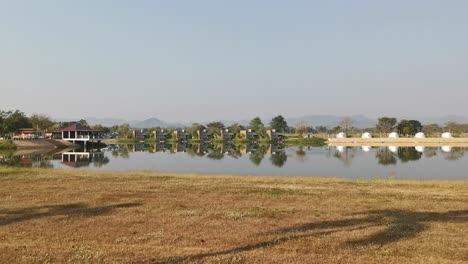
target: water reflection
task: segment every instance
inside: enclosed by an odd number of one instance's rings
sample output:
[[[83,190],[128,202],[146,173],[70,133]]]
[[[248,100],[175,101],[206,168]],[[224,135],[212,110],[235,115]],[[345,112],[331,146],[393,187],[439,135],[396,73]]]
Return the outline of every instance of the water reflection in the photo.
[[[357,150],[356,148],[351,147],[347,147],[337,146],[336,149],[335,153],[333,156],[337,158],[343,162],[345,166],[350,166]]]
[[[459,177],[465,176],[466,165],[463,159],[468,148],[450,147],[398,147],[394,146],[384,147],[286,147],[282,145],[271,145],[253,144],[245,145],[223,144],[167,144],[163,143],[153,144],[137,143],[139,144],[109,145],[104,148],[89,151],[79,150],[64,150],[51,153],[22,152],[10,153],[0,153],[0,166],[55,168],[97,169],[118,170],[152,170],[161,171],[210,173],[208,172],[268,175],[282,174],[295,175],[322,175],[320,174],[339,176],[345,172],[359,169],[360,173],[364,174],[372,169],[376,171],[388,167],[393,175],[409,166],[418,163],[409,174],[416,170],[422,170],[436,164],[432,162],[424,162],[424,166],[420,165],[421,160],[432,160],[437,161],[437,169],[446,169],[449,173],[453,168],[454,161],[459,161],[456,166],[465,166],[458,173]],[[426,169],[425,174],[436,173]]]
[[[397,163],[397,156],[398,158],[397,152],[398,154],[398,149],[393,149],[389,147],[381,147],[383,148],[379,148],[376,152],[376,157],[378,161],[378,164],[386,166],[389,165],[393,165]]]

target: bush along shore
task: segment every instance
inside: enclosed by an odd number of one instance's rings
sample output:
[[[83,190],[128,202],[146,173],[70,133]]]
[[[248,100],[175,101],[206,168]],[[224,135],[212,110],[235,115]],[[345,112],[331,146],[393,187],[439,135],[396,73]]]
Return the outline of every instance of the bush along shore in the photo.
[[[0,150],[15,150],[17,148],[15,144],[14,145],[13,141],[9,140],[0,140]]]

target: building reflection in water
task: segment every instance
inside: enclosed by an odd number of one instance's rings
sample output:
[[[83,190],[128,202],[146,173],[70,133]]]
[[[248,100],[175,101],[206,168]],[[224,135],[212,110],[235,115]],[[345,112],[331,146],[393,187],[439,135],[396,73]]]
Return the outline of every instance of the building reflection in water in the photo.
[[[403,163],[414,161],[424,158],[431,158],[438,155],[449,161],[455,161],[464,157],[467,148],[444,146],[439,148],[427,147],[400,147],[394,146],[374,148],[368,146],[356,147],[350,147],[338,146],[334,148],[326,147],[322,148],[306,147],[291,147],[287,153],[284,145],[278,145],[246,144],[242,145],[230,144],[190,144],[186,143],[178,144],[169,144],[165,143],[151,144],[139,143],[135,144],[109,145],[102,149],[94,149],[89,151],[75,150],[49,153],[33,152],[0,153],[0,165],[22,167],[53,168],[55,164],[59,163],[72,168],[79,168],[91,166],[98,167],[106,166],[110,161],[109,157],[126,159],[130,158],[131,153],[137,152],[160,153],[174,154],[178,153],[194,157],[205,157],[211,160],[221,160],[227,157],[238,159],[246,155],[253,165],[259,166],[267,156],[271,165],[279,168],[284,166],[288,160],[288,154],[294,157],[296,161],[304,162],[309,152],[315,149],[325,149],[325,157],[338,159],[346,166],[351,166],[357,155],[374,155],[379,165],[386,166],[395,165],[399,161]]]

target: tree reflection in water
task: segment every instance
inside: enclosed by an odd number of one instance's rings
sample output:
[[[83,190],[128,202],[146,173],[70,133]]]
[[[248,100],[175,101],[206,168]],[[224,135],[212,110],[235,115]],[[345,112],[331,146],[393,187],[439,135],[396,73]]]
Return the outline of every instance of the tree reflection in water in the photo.
[[[301,145],[296,151],[295,154],[296,152],[296,159],[302,162],[306,160],[306,153]]]
[[[285,152],[283,151],[279,151],[281,152],[272,153],[270,157],[270,160],[274,166],[281,167],[285,164],[287,160],[287,156]]]
[[[259,146],[256,151],[252,152],[249,157],[250,160],[254,165],[259,166],[262,161],[263,160],[266,153],[266,147],[264,146]]]
[[[454,148],[450,148],[448,152],[443,152],[444,159],[450,161],[455,161],[461,159],[464,155],[465,150],[462,148],[456,147],[452,147]]]
[[[336,149],[334,156],[333,154],[334,157],[339,159],[342,160],[345,166],[350,166],[355,155],[356,151],[356,149],[355,148],[347,147],[343,147],[338,146]]]
[[[414,161],[418,160],[422,157],[422,153],[417,151],[416,148],[412,147],[402,147],[398,149],[398,156],[400,160],[404,163],[410,161]]]
[[[397,158],[396,158],[394,153],[387,147],[380,147],[376,152],[376,157],[378,160],[378,164],[384,165],[385,166],[389,165],[393,165],[397,163]]]

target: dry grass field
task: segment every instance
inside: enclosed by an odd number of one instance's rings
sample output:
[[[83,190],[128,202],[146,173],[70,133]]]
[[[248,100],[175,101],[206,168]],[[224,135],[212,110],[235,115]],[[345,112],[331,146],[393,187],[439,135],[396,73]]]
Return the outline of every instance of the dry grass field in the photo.
[[[98,173],[75,171],[13,169],[0,169],[0,259],[2,263],[425,263],[468,263],[468,182],[417,182],[389,180],[353,181],[327,178],[253,177],[186,175],[175,175],[139,172],[131,173]]]

